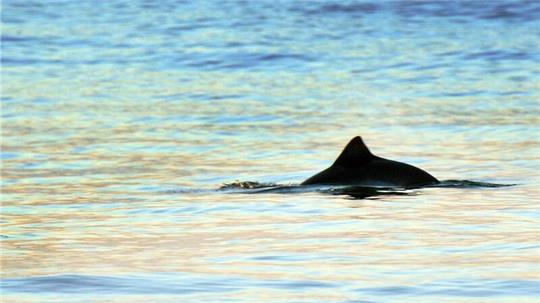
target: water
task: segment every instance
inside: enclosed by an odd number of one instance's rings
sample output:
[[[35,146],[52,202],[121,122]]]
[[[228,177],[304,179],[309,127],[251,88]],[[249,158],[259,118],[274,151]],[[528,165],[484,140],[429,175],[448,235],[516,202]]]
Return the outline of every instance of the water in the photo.
[[[390,2],[314,1],[2,1],[2,301],[7,302],[405,302],[540,302],[539,212],[540,128],[540,4],[536,1],[394,1]],[[390,189],[344,190],[339,188],[297,189],[295,185],[331,164],[348,140],[359,134],[375,154],[419,166],[441,180],[460,180],[447,186],[405,190]],[[246,181],[283,186],[289,189],[257,193],[235,187],[219,191],[222,184],[241,184]],[[474,186],[486,184],[516,184],[502,187]]]

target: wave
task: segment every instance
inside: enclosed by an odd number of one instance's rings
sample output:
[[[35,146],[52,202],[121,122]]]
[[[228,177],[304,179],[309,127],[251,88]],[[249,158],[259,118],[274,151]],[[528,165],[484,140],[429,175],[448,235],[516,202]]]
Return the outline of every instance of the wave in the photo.
[[[343,195],[358,199],[362,199],[370,197],[393,195],[411,195],[416,194],[416,190],[422,188],[460,188],[464,189],[477,188],[493,188],[513,186],[517,184],[503,184],[483,182],[467,180],[445,180],[436,184],[414,188],[392,187],[345,185],[338,186],[334,185],[311,185],[307,186],[295,184],[290,184],[286,185],[274,183],[268,183],[253,181],[237,181],[229,183],[225,183],[220,186],[218,190],[236,193],[258,194],[265,193],[291,194],[298,193],[320,192],[321,193],[335,195]]]

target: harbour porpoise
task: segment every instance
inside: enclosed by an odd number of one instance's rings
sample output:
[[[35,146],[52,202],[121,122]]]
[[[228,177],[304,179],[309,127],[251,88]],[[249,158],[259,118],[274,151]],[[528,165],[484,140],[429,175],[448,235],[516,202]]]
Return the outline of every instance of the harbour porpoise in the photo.
[[[437,179],[425,171],[412,165],[379,157],[372,154],[364,143],[360,136],[355,136],[347,145],[339,156],[331,166],[304,181],[301,185],[313,185],[317,184],[326,185],[351,185],[403,187],[405,188],[416,187],[439,183]]]

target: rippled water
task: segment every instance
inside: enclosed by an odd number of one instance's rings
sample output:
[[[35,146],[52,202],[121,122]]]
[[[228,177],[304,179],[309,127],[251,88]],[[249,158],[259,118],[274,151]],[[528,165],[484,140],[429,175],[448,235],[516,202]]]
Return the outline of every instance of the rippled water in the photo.
[[[538,302],[540,297],[539,186],[540,154],[540,4],[536,1],[192,1],[7,1],[2,1],[2,301],[9,302],[168,302]],[[375,154],[419,166],[439,179],[515,185],[500,187],[460,185],[405,190],[373,189],[352,192],[338,188],[295,190],[295,185],[331,164],[349,139],[359,134]],[[254,194],[238,187],[236,180],[286,186],[288,191],[275,190]],[[236,184],[232,189],[218,190],[224,184]]]

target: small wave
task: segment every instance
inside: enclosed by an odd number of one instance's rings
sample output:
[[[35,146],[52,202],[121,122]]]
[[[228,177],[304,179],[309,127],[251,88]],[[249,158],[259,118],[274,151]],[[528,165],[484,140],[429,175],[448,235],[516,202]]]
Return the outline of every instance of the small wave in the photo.
[[[516,3],[504,3],[504,1],[469,1],[465,2],[457,1],[397,1],[390,5],[397,14],[408,17],[417,16],[425,16],[445,18],[467,18],[493,20],[501,20],[513,22],[523,22],[534,21],[538,19],[538,11],[539,9],[537,1],[521,1],[518,6]]]
[[[114,276],[79,275],[74,274],[70,275],[36,276],[31,277],[6,279],[2,280],[2,290],[14,293],[35,293],[76,294],[169,294],[218,293],[224,293],[234,291],[244,287],[259,288],[290,289],[302,289],[328,287],[335,287],[335,284],[314,280],[250,280],[237,277],[221,277],[198,275],[170,275],[166,274],[144,275]]]
[[[81,275],[57,275],[53,276],[40,276],[24,278],[4,279],[2,284],[2,288],[10,292],[47,293],[82,294],[82,293],[105,294],[167,294],[182,293],[205,292],[209,290],[225,292],[235,290],[237,286],[230,282],[225,280],[219,281],[206,281],[202,279],[199,281],[188,281],[180,277],[178,281],[169,279],[158,275],[154,276],[103,276]]]
[[[294,53],[254,53],[230,52],[232,53],[210,55],[209,59],[207,54],[197,57],[190,56],[189,58],[185,57],[180,59],[179,62],[186,67],[207,69],[210,70],[219,70],[223,69],[227,70],[246,69],[271,68],[298,67],[302,66],[307,63],[313,62],[319,59],[306,54]]]
[[[344,14],[370,14],[376,12],[378,8],[375,4],[369,3],[352,3],[348,4],[338,3],[326,3],[319,6],[308,8],[294,8],[293,11],[297,10],[302,12],[309,16],[314,15]]]
[[[40,41],[40,38],[27,36],[15,36],[7,35],[3,35],[0,37],[0,41],[4,43],[19,42],[33,42]]]
[[[509,60],[528,60],[532,61],[536,60],[535,56],[525,52],[519,51],[495,50],[487,50],[483,51],[467,54],[462,59],[469,60],[484,60],[492,62],[495,62]]]
[[[356,186],[345,185],[341,186],[329,185],[311,185],[307,186],[295,184],[283,185],[275,183],[268,183],[253,181],[237,181],[229,183],[225,183],[220,186],[219,190],[225,190],[237,193],[257,194],[266,193],[291,194],[298,193],[320,192],[326,194],[348,196],[355,199],[363,199],[371,197],[394,195],[411,195],[416,194],[416,190],[423,188],[493,188],[513,186],[517,184],[501,184],[464,180],[445,180],[436,184],[420,187],[411,188],[393,187],[363,186]]]
[[[60,64],[64,64],[67,62],[64,60],[54,60],[56,59],[50,60],[44,59],[24,58],[2,57],[1,62],[3,64],[7,66],[14,66],[35,65],[47,65],[52,64],[50,65]]]
[[[492,188],[505,187],[514,186],[518,184],[501,184],[484,182],[465,180],[444,180],[437,184],[431,185],[426,187],[431,187],[454,188]]]
[[[318,185],[311,185],[307,186],[294,184],[286,185],[282,185],[274,183],[265,183],[254,181],[237,181],[230,183],[224,183],[218,190],[228,190],[236,193],[259,194],[264,193],[287,194],[318,192],[333,195],[343,195],[351,197],[351,198],[360,199],[377,196],[388,195],[409,195],[411,192],[402,188],[379,187],[357,186],[340,186]]]
[[[236,181],[229,183],[225,183],[220,186],[219,190],[241,189],[249,189],[266,188],[278,186],[280,185],[273,183],[265,183],[254,181]]]
[[[524,295],[538,295],[540,282],[532,280],[477,280],[451,281],[440,281],[412,286],[404,286],[398,285],[394,286],[370,287],[357,289],[358,292],[365,293],[369,293],[374,295],[391,296],[413,295],[424,296],[432,296],[441,295],[453,297],[494,297]]]

